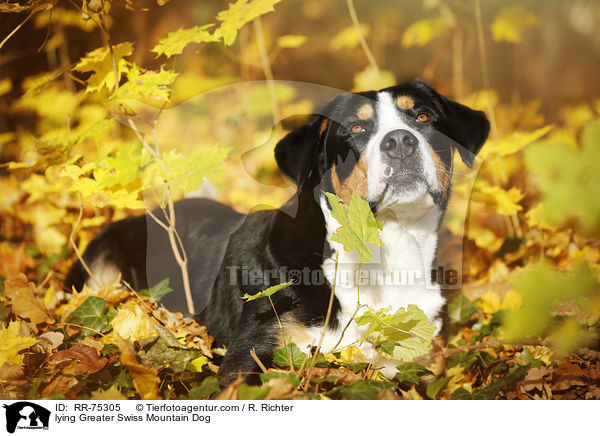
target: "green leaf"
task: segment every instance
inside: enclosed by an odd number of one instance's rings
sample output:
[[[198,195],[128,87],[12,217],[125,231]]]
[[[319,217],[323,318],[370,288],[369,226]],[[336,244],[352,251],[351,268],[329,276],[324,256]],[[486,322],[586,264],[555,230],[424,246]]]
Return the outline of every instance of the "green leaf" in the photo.
[[[169,329],[160,325],[157,325],[153,328],[158,331],[159,337],[153,337],[137,341],[137,343],[141,348],[140,357],[144,360],[150,361],[155,366],[161,368],[165,367],[170,368],[176,373],[183,372],[191,361],[203,355],[200,350],[188,348],[178,342]]]
[[[329,397],[337,399],[342,398],[347,398],[351,400],[372,400],[376,399],[378,392],[382,390],[391,389],[394,385],[393,383],[371,380],[361,380],[349,385],[345,385],[337,386],[327,393]]]
[[[293,344],[289,344],[284,348],[276,349],[273,353],[273,363],[283,368],[293,367],[290,365],[289,354],[291,354],[291,359],[293,363],[293,366],[297,368],[301,366],[307,357],[306,353],[304,353],[296,346],[298,345],[291,343]]]
[[[367,244],[378,246],[383,245],[378,231],[384,226],[375,219],[368,203],[353,192],[349,207],[345,205],[337,195],[325,192],[331,207],[331,214],[338,222],[340,226],[332,236],[331,240],[341,243],[344,247],[345,251],[350,252],[356,250],[358,253],[360,263],[370,262],[372,254]]]
[[[586,303],[579,306],[583,313],[591,312],[595,302],[600,302],[600,286],[595,276],[584,263],[573,273],[566,273],[555,270],[547,264],[541,263],[517,277],[514,283],[515,288],[523,297],[522,305],[517,312],[508,312],[503,321],[506,339],[519,339],[527,337],[538,337],[550,334],[555,326],[552,322],[553,312],[558,303],[572,301],[577,298],[583,298]],[[577,341],[572,341],[572,347],[578,346]],[[585,334],[585,330],[580,330],[582,339]]]
[[[436,398],[439,393],[449,382],[452,378],[451,376],[447,377],[446,377],[436,380],[428,385],[426,391],[426,395],[431,399],[436,399]]]
[[[204,399],[208,398],[212,394],[220,391],[220,386],[217,377],[213,376],[210,376],[203,380],[200,386],[196,386],[192,388],[187,396],[188,399],[193,400],[197,400]]]
[[[158,43],[151,51],[157,54],[157,56],[164,55],[168,58],[177,54],[181,54],[186,46],[191,43],[196,43],[213,42],[219,40],[219,36],[210,33],[208,30],[214,26],[214,23],[201,26],[196,26],[186,29],[179,29],[169,33],[167,37],[160,39]]]
[[[227,10],[219,12],[217,19],[222,22],[221,26],[216,30],[215,34],[223,38],[225,45],[230,45],[234,43],[238,32],[244,25],[258,17],[274,10],[273,6],[282,0],[238,0],[234,3],[231,3]]]
[[[431,342],[436,327],[430,323],[424,312],[414,305],[409,305],[406,309],[402,308],[392,314],[388,314],[389,308],[381,309],[375,313],[371,307],[354,321],[360,326],[368,325],[364,338],[371,343],[376,351],[388,358],[404,361],[409,361],[428,352],[431,347]]]
[[[270,386],[251,386],[244,383],[239,386],[238,393],[238,400],[263,400],[268,394],[271,388]]]
[[[260,378],[263,384],[267,384],[272,379],[282,378],[287,381],[291,383],[294,387],[298,387],[301,383],[301,379],[295,374],[291,372],[273,372],[269,373],[264,373],[260,374]]]
[[[270,287],[253,295],[246,293],[240,298],[244,299],[247,302],[262,298],[271,296],[277,292],[290,286],[293,284],[293,280],[286,282],[276,285]]]
[[[408,382],[414,384],[419,384],[419,377],[426,375],[434,374],[423,366],[412,362],[408,362],[403,364],[396,367],[398,371],[395,376],[398,382]]]
[[[163,159],[158,162],[157,168],[160,175],[167,181],[172,188],[181,189],[185,195],[200,188],[204,182],[204,178],[209,178],[216,175],[222,171],[225,158],[227,156],[229,149],[217,147],[213,147],[206,150],[197,151],[187,156],[184,156],[173,151],[163,154]]]
[[[97,331],[101,331],[108,325],[108,320],[105,314],[106,302],[104,299],[94,296],[90,296],[74,311],[67,317],[66,322],[82,326]],[[83,329],[83,334],[86,335],[94,334],[91,330]]]
[[[463,324],[467,322],[476,311],[476,306],[462,294],[460,294],[448,304],[448,315],[451,322]]]
[[[581,145],[579,150],[575,150],[565,143],[552,139],[537,142],[529,146],[525,151],[525,162],[531,173],[535,184],[541,195],[541,205],[537,214],[542,218],[557,226],[573,226],[574,222],[579,223],[584,233],[595,234],[600,230],[600,202],[590,200],[600,197],[600,135],[600,118],[585,125],[581,135]]]
[[[157,302],[161,300],[165,296],[174,291],[169,285],[170,279],[167,277],[161,281],[150,288],[141,290],[139,294],[152,298]]]

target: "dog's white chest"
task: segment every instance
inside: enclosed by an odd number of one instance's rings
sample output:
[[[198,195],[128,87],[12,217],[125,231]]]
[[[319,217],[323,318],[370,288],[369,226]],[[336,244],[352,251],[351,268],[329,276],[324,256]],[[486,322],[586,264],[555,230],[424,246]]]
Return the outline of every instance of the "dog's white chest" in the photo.
[[[367,326],[358,326],[352,318],[359,304],[364,307],[358,311],[357,317],[369,307],[379,309],[390,307],[392,313],[411,304],[420,308],[436,326],[438,332],[441,327],[441,320],[437,318],[444,303],[439,286],[431,283],[430,272],[436,249],[437,239],[437,224],[431,225],[440,217],[433,212],[431,217],[426,216],[417,222],[409,223],[392,220],[385,221],[381,235],[384,246],[370,248],[374,256],[369,264],[359,264],[356,252],[345,252],[341,243],[329,242],[336,253],[323,263],[323,269],[330,284],[335,283],[335,294],[341,306],[338,318],[338,327],[328,329],[322,343],[321,351],[326,352],[355,344],[376,367],[380,367],[384,375],[392,377],[399,362],[381,357],[368,342],[363,340]],[[301,348],[318,344],[322,329],[318,328],[309,328],[308,335],[309,339],[296,344]],[[334,232],[338,225],[336,221],[326,214],[329,236]],[[335,261],[337,256],[337,276]]]

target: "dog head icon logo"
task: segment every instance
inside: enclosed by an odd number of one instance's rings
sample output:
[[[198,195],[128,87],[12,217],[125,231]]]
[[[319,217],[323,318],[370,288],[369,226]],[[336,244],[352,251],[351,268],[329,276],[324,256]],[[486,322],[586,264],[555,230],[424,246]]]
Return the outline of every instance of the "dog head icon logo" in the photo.
[[[4,405],[6,417],[6,428],[8,432],[12,434],[17,428],[36,429],[47,429],[49,424],[49,420],[51,412],[43,407],[31,402],[21,401],[23,402],[17,402],[10,405]]]

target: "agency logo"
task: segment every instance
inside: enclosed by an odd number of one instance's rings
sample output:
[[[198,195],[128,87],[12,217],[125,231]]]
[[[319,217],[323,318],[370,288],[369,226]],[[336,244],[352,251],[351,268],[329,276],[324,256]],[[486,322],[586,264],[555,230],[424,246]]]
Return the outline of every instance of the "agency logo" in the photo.
[[[9,433],[14,433],[16,429],[48,429],[49,421],[51,412],[43,407],[34,403],[23,401],[8,405],[4,405],[6,417],[6,428]]]

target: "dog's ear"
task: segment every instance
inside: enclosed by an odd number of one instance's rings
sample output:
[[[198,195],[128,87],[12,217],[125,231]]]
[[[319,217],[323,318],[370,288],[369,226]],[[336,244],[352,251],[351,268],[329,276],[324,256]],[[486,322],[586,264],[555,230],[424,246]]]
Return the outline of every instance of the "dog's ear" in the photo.
[[[321,135],[327,126],[327,118],[320,116],[313,116],[310,121],[293,130],[277,143],[275,150],[275,159],[281,171],[300,188],[307,179],[314,164],[318,151]]]
[[[487,139],[489,132],[490,124],[484,112],[467,107],[444,96],[439,95],[442,106],[445,119],[450,131],[450,137],[458,144],[457,148],[464,163],[471,168],[474,162],[474,158],[481,149]]]

